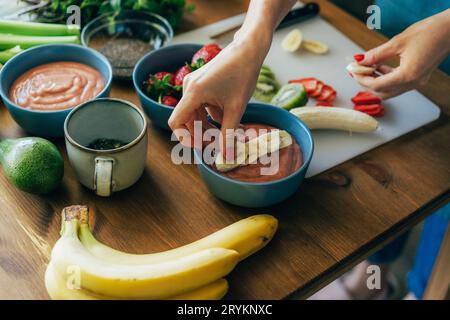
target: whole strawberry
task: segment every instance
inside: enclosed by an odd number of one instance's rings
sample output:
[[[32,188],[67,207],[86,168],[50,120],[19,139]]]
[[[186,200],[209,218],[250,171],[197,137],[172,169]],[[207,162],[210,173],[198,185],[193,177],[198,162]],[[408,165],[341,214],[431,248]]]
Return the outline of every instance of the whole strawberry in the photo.
[[[149,78],[148,82],[151,86],[152,82],[152,78],[154,77],[154,79],[162,81],[164,80],[166,76],[170,76],[168,78],[168,83],[172,85],[174,85],[175,77],[175,75],[171,73],[167,72],[158,72],[153,75],[154,76]]]
[[[168,106],[172,107],[176,107],[176,106],[178,103],[178,99],[174,98],[176,97],[169,96],[166,96],[162,97],[161,103]]]
[[[220,53],[221,49],[217,44],[208,44],[204,46],[201,49],[195,53],[193,57],[191,62],[193,65],[197,65],[199,59],[202,59],[204,64],[208,63],[210,61]]]
[[[178,70],[175,75],[174,84],[177,86],[181,86],[183,85],[183,81],[185,76],[192,72],[192,68],[188,65],[185,65]]]

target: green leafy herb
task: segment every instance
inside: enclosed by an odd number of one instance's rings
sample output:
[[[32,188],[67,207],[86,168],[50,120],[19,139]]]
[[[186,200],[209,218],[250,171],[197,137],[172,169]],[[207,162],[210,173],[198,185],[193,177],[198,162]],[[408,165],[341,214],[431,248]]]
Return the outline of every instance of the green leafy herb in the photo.
[[[170,75],[166,75],[163,79],[157,79],[154,75],[150,75],[149,80],[144,82],[144,88],[148,96],[153,100],[161,102],[163,96],[171,96],[176,98],[180,98],[182,93],[182,86],[179,86],[170,84]]]
[[[42,3],[47,3],[42,6],[36,6],[30,12],[36,15],[38,21],[43,22],[57,22],[64,23],[70,15],[67,11],[67,8],[72,5],[76,5],[80,7],[81,11],[82,26],[101,14],[110,13],[117,13],[121,10],[135,10],[155,13],[160,15],[167,19],[174,29],[178,27],[184,12],[191,12],[195,9],[192,4],[187,5],[185,0],[55,0],[51,1],[45,0],[41,0]],[[30,0],[19,0],[28,3]]]

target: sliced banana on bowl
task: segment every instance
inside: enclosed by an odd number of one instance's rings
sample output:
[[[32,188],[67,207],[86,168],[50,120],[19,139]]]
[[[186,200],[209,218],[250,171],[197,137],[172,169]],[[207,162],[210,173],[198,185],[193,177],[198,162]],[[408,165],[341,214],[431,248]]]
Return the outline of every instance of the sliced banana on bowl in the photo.
[[[217,170],[221,172],[225,172],[230,171],[238,167],[256,163],[258,159],[262,157],[287,147],[293,143],[293,140],[290,134],[284,130],[273,130],[269,132],[261,135],[244,143],[241,142],[237,147],[237,153],[234,161],[226,161],[221,153],[218,154],[216,158],[215,163]]]
[[[376,69],[373,67],[365,66],[361,65],[356,62],[352,62],[345,68],[350,72],[355,74],[364,75],[372,75],[375,71]]]

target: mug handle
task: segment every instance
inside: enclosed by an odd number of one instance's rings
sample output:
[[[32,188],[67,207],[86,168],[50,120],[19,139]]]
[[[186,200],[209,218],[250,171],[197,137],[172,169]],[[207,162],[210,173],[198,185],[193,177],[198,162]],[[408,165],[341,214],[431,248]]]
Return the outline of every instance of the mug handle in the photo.
[[[114,160],[112,158],[100,157],[96,157],[95,160],[94,186],[94,190],[98,196],[109,197],[112,193],[113,181],[112,177],[113,167]]]

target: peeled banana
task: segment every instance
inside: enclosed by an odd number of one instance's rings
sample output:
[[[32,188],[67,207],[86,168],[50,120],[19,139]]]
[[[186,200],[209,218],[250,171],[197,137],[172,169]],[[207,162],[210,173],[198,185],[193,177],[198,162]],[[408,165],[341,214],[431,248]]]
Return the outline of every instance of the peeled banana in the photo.
[[[142,255],[129,254],[115,250],[97,241],[90,231],[88,223],[88,208],[84,206],[73,206],[64,209],[61,236],[53,248],[50,262],[46,270],[45,279],[46,287],[51,299],[81,299],[85,300],[112,299],[220,299],[226,294],[228,287],[226,280],[221,278],[229,273],[239,261],[265,246],[273,236],[277,227],[277,219],[268,215],[258,215],[244,219],[191,244],[165,252]],[[79,288],[69,288],[68,286],[74,278]]]
[[[378,127],[378,121],[372,117],[362,112],[346,108],[330,107],[324,107],[316,106],[314,107],[301,107],[292,109],[289,111],[299,118],[311,129],[331,129],[348,131],[353,132],[374,132]]]
[[[218,153],[215,162],[215,164],[218,171],[225,172],[232,170],[238,167],[254,163],[261,157],[277,151],[292,144],[292,138],[288,132],[284,130],[273,130],[267,133],[262,134],[257,137],[246,142],[237,142],[237,153],[235,161],[231,162],[225,160],[222,154]]]
[[[361,65],[356,62],[352,62],[345,68],[350,72],[355,74],[366,75],[371,75],[375,72],[375,68]]]

